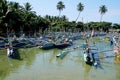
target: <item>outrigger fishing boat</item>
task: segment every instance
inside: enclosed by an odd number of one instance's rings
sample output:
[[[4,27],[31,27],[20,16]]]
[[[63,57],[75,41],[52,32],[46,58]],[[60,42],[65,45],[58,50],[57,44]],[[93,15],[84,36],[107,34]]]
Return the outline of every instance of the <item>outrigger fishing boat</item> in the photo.
[[[88,50],[87,48],[85,52],[84,50],[84,62],[89,65],[94,66],[97,68],[102,68],[101,64],[100,63],[98,52],[98,49],[97,48],[93,48],[92,50],[92,48],[88,48]]]
[[[94,46],[91,46],[89,45],[87,40],[86,39],[86,44],[85,42],[82,46],[84,53],[83,51],[84,62],[89,65],[91,66],[95,66],[97,68],[102,68],[101,64],[100,63],[98,51],[98,49],[95,45],[95,44],[94,42]]]

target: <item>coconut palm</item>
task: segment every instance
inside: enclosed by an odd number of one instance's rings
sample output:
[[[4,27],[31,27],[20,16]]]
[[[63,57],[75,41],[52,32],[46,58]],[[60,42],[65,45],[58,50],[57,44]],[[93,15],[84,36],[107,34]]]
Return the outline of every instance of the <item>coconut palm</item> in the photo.
[[[99,11],[101,15],[100,22],[102,21],[102,18],[104,14],[108,11],[105,5],[104,5],[100,6],[100,7]]]
[[[25,3],[23,7],[24,17],[24,24],[25,22],[24,27],[25,31],[27,28],[29,32],[30,26],[32,23],[31,21],[33,13],[31,10],[32,10],[31,4],[27,2],[28,3]]]
[[[20,6],[19,3],[15,2],[9,2],[9,7],[11,11],[19,11],[20,10]]]
[[[65,6],[62,1],[59,1],[57,4],[57,8],[59,11],[59,18],[61,14],[61,12],[63,9],[64,7],[65,9]]]
[[[8,13],[9,11],[8,6],[8,2],[6,0],[2,0],[0,3],[0,17],[5,17]]]
[[[30,3],[27,2],[27,4],[26,2],[24,6],[26,7],[24,9],[29,12],[30,10],[31,12],[32,8],[30,4]]]
[[[78,19],[80,15],[80,14],[84,9],[84,5],[80,2],[77,6],[77,11],[78,9],[79,13],[75,21],[76,23]]]
[[[0,5],[0,24],[4,24],[2,25],[3,27],[2,26],[3,30],[6,30],[7,27],[8,28],[7,26],[8,25],[7,22],[7,17],[6,16],[8,15],[9,11],[8,2],[5,0],[1,0]],[[7,33],[8,31],[8,29],[7,29]]]

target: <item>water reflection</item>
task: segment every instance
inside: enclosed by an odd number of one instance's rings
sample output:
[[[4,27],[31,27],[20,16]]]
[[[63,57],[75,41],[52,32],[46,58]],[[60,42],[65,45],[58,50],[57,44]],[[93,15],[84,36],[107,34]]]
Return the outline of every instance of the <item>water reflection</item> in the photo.
[[[56,56],[60,50],[56,49],[53,49],[51,53],[50,51],[50,55],[49,62],[51,63],[56,57]]]
[[[13,60],[9,58],[7,58],[6,54],[4,57],[3,55],[0,59],[0,80],[5,80],[3,79],[7,76],[12,72],[16,70],[21,64],[21,62],[17,60]]]
[[[104,72],[99,69],[94,69],[93,66],[86,65],[83,60],[83,54],[81,49],[76,49],[68,53],[63,59],[57,58],[56,59],[56,55],[62,50],[55,49],[49,50],[42,50],[36,47],[34,48],[24,48],[18,49],[20,60],[18,59],[10,59],[6,57],[6,51],[4,50],[0,50],[0,80],[26,80],[24,79],[33,80],[96,80],[100,79],[105,80],[119,80],[120,78],[120,60],[113,57],[114,58],[105,58],[100,61],[103,62],[109,62],[109,64],[107,63],[101,64],[104,68]],[[96,43],[97,46],[98,44],[99,50],[102,50],[110,49],[112,48],[108,46],[108,47],[103,46],[103,44],[106,45],[108,45],[104,42]],[[108,55],[114,54],[111,52],[105,53],[100,53],[100,56],[103,57]],[[110,74],[105,74],[108,73]],[[80,42],[79,43],[80,45]]]
[[[10,60],[11,59],[7,58],[7,54],[5,54],[6,52],[6,50],[0,50],[0,80],[4,79],[8,74],[9,76],[9,74],[13,67],[13,65]]]
[[[93,66],[85,65],[84,76],[84,80],[89,80],[89,77],[90,71],[92,67]]]
[[[24,64],[28,67],[30,67],[34,61],[36,57],[34,56],[40,51],[36,48],[26,48],[24,49],[25,48],[19,50],[19,51],[24,61]]]
[[[116,66],[115,65],[116,72],[116,76],[118,80],[120,79],[120,57],[115,57],[114,60],[114,62]]]
[[[59,58],[56,58],[57,65],[60,66],[61,66],[63,61]]]
[[[90,72],[93,66],[87,65],[86,64],[83,60],[82,63],[83,68],[84,66],[84,71],[83,76],[84,76],[83,80],[90,80],[89,75],[90,77]]]
[[[114,63],[118,65],[120,65],[120,57],[114,57]]]
[[[9,75],[10,75],[11,72],[15,72],[17,68],[18,69],[22,64],[26,63],[24,64],[29,67],[30,66],[31,66],[35,58],[35,55],[36,51],[39,51],[35,49],[37,48],[32,48],[30,49],[20,49],[18,50],[17,48],[16,53],[15,57],[16,56],[14,59],[12,59],[7,57],[6,54],[6,50],[0,50],[0,53],[3,55],[0,55],[0,80],[4,80],[5,77]]]

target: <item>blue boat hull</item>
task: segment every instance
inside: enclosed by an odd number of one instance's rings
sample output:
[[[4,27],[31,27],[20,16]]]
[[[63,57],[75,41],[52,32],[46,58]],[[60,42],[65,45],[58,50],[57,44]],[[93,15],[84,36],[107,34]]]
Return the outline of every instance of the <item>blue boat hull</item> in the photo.
[[[40,49],[49,50],[49,49],[53,49],[55,46],[55,44],[53,43],[47,43],[42,46],[40,46]]]

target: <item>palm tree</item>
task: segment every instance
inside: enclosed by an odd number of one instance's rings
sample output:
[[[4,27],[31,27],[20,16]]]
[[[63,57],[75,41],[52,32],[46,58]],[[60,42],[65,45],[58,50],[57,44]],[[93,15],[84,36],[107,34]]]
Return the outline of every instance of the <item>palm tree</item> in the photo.
[[[101,15],[100,22],[102,21],[103,14],[104,15],[107,11],[107,9],[105,5],[104,5],[100,6],[100,7],[99,11]]]
[[[15,2],[9,2],[9,6],[11,11],[19,11],[20,10],[20,6],[19,3]]]
[[[80,2],[77,6],[77,11],[78,9],[79,13],[75,21],[76,23],[78,19],[80,15],[80,14],[84,9],[84,5]]]
[[[26,2],[28,3],[25,3],[24,7],[25,6],[24,10],[25,8],[25,12],[26,10],[28,12],[32,10],[32,8],[30,4],[31,3]]]
[[[23,8],[24,16],[24,26],[23,26],[25,31],[26,30],[28,29],[28,32],[30,30],[30,26],[32,22],[31,21],[33,12],[31,11],[32,9],[31,4],[27,2],[28,3],[25,3]]]
[[[8,2],[6,0],[2,0],[0,3],[0,17],[3,18],[1,17],[6,17],[6,15],[7,15],[9,11],[8,6]]]
[[[5,27],[3,27],[3,31],[5,29],[7,32],[8,34],[8,26],[6,25],[8,25],[7,21],[7,17],[6,16],[8,15],[9,11],[8,2],[6,0],[2,0],[0,3],[0,25],[2,21],[3,22],[2,25],[3,23]],[[6,28],[7,28],[7,29],[6,30]]]
[[[65,6],[62,1],[59,1],[57,4],[57,8],[59,11],[59,18],[61,14],[61,12],[63,9],[64,7],[65,9]]]

